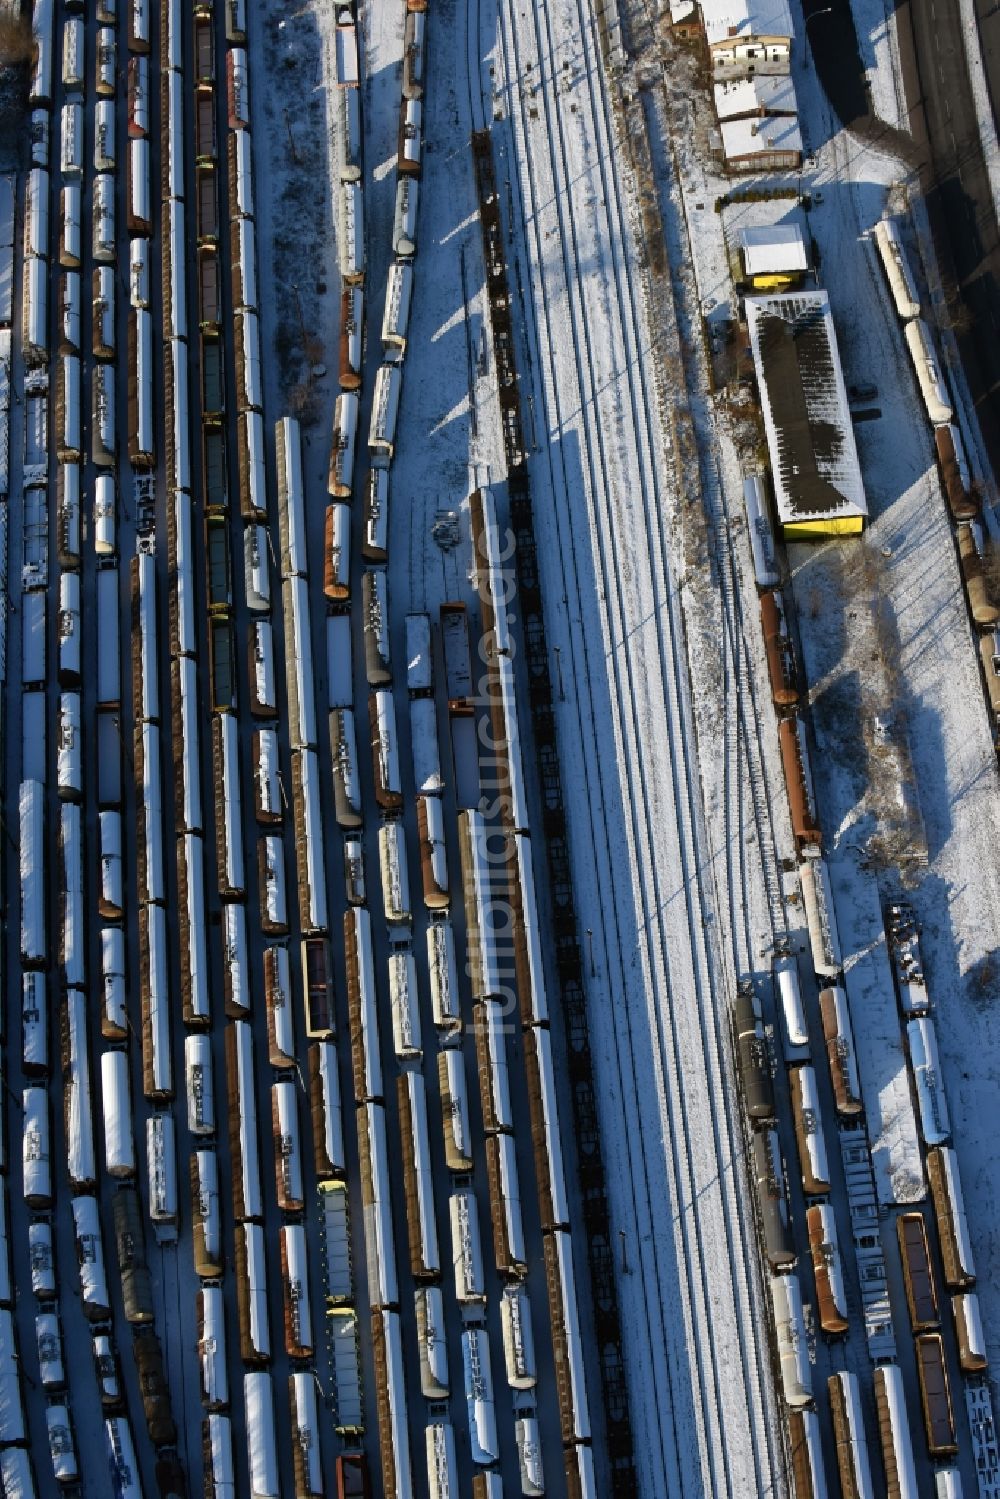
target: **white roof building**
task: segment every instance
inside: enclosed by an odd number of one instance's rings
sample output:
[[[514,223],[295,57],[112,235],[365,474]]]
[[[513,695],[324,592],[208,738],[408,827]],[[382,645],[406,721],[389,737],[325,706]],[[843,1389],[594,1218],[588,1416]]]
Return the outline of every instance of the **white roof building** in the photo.
[[[734,170],[787,169],[796,167],[801,162],[802,142],[797,116],[768,116],[720,121],[720,127],[725,164]]]
[[[714,85],[714,102],[718,120],[723,121],[749,115],[796,115],[797,107],[794,85],[789,74],[755,74],[749,77],[732,78]]]
[[[745,311],[765,427],[777,513],[786,536],[806,539],[860,531],[868,511],[827,292],[818,290],[745,298]]]
[[[746,41],[752,38],[763,39],[783,39],[788,43],[794,34],[788,0],[702,0],[701,6],[704,29],[710,48],[736,40]]]
[[[747,227],[740,234],[740,247],[742,251],[745,274],[749,277],[804,274],[809,268],[809,257],[804,235],[800,224],[782,224]]]

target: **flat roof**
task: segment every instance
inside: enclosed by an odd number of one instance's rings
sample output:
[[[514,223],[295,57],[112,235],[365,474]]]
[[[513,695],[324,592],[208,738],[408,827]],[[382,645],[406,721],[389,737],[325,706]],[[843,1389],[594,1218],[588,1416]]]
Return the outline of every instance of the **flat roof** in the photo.
[[[702,0],[701,6],[703,23],[707,40],[711,46],[731,38],[774,37],[791,38],[794,34],[788,0]]]
[[[867,505],[827,293],[821,290],[745,298],[745,307],[752,354],[758,381],[778,516],[783,524],[829,517],[867,517]]]
[[[796,116],[766,116],[758,118],[719,121],[724,155],[727,161],[767,152],[795,152],[802,156],[802,137]]]
[[[745,115],[766,113],[784,115],[796,115],[797,103],[794,85],[790,74],[757,74],[752,77],[727,80],[714,85],[714,99],[716,112],[720,121]]]
[[[802,273],[809,269],[809,255],[801,225],[793,223],[747,227],[741,231],[739,241],[742,252],[746,274],[750,276],[788,272]]]

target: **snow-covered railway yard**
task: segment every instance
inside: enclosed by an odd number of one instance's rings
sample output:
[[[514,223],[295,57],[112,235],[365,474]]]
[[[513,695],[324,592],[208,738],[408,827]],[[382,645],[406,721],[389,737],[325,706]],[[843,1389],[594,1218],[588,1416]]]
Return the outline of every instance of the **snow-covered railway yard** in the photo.
[[[791,53],[806,162],[758,202],[713,165],[704,79],[644,0],[481,0],[331,7],[101,0],[83,19],[74,0],[35,0],[31,139],[0,208],[3,635],[3,1258],[0,1264],[0,1488],[5,1493],[299,1495],[832,1495],[854,1461],[858,1492],[1000,1494],[988,1367],[998,1350],[994,1136],[998,775],[972,611],[989,616],[943,501],[932,434],[871,229],[888,208],[905,227],[925,316],[943,305],[920,204],[900,187],[906,167],[837,127],[801,43]],[[742,481],[761,466],[734,275],[740,230],[788,218],[807,225],[851,389],[870,521],[865,537],[788,544],[771,558],[749,547]],[[893,31],[877,0],[853,0],[873,100],[897,127]],[[981,492],[992,492],[942,329],[957,422]],[[790,635],[774,656],[777,586]]]

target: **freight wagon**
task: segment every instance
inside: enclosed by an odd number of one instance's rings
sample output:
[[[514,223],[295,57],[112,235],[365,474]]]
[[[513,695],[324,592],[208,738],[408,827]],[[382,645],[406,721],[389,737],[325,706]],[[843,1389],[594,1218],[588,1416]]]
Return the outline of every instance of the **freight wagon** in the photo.
[[[435,1212],[424,1078],[419,1073],[407,1072],[397,1077],[397,1090],[405,1204],[411,1272],[417,1281],[439,1278],[441,1268]]]
[[[297,1213],[302,1211],[304,1203],[301,1155],[295,1085],[289,1081],[272,1084],[271,1097],[272,1131],[274,1144],[277,1197],[279,1209],[284,1212]]]

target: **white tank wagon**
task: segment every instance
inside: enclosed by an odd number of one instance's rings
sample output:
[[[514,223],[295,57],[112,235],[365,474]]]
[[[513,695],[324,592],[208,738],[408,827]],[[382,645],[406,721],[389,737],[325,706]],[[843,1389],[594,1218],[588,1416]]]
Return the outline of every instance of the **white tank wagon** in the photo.
[[[117,553],[117,508],[114,476],[106,473],[99,473],[94,480],[93,533],[95,553],[100,558],[114,557]]]
[[[92,1322],[105,1322],[111,1314],[104,1255],[97,1199],[93,1196],[86,1195],[73,1197],[72,1207],[82,1306],[85,1317]]]
[[[336,1048],[329,1042],[320,1042],[310,1047],[308,1060],[309,1070],[309,1088],[315,1172],[320,1181],[346,1174],[346,1156],[344,1147],[341,1097]]]
[[[897,223],[893,218],[878,221],[874,228],[874,237],[890,288],[898,316],[905,322],[920,315],[920,297]]]
[[[58,684],[62,687],[78,687],[81,668],[81,634],[79,608],[79,594],[81,587],[78,573],[61,573],[58,582]]]
[[[261,929],[266,936],[283,936],[288,934],[288,913],[283,844],[279,836],[271,834],[259,836],[257,842],[258,887],[260,894],[260,917]]]
[[[261,362],[258,317],[255,311],[245,308],[235,311],[234,316],[236,379],[236,399],[238,411],[261,410],[263,405],[262,369]]]
[[[522,1495],[538,1496],[544,1494],[544,1476],[541,1444],[538,1420],[535,1416],[522,1415],[515,1418],[515,1437],[518,1453],[521,1484]]]
[[[98,100],[95,106],[94,147],[93,163],[95,172],[99,174],[115,174],[117,163],[115,127],[115,100],[106,98]],[[64,106],[64,115],[66,109],[76,106]]]
[[[369,722],[374,768],[376,801],[383,810],[395,810],[402,806],[402,794],[394,702],[390,691],[382,689],[369,694]]]
[[[254,203],[251,136],[249,131],[235,131],[230,134],[228,144],[228,157],[230,192],[230,216],[254,219]]]
[[[185,1061],[185,1088],[187,1103],[187,1119],[189,1132],[196,1137],[214,1136],[216,1127],[215,1092],[210,1038],[202,1034],[192,1034],[185,1037],[184,1049]]]
[[[28,1230],[28,1249],[31,1274],[31,1292],[39,1301],[46,1304],[55,1300],[57,1293],[54,1249],[51,1223],[47,1220],[29,1221]]]
[[[308,1258],[305,1230],[302,1224],[283,1224],[280,1230],[280,1257],[284,1312],[284,1336],[286,1352],[291,1359],[312,1359],[315,1352],[310,1304]]]
[[[518,1277],[527,1274],[527,1261],[515,1151],[512,1136],[504,1134],[488,1136],[485,1143],[486,1149],[487,1176],[490,1196],[495,1260],[499,1271],[506,1276]]]
[[[425,76],[425,39],[426,19],[425,12],[408,10],[405,18],[402,92],[405,99],[418,99],[423,97]]]
[[[246,1416],[246,1434],[252,1499],[280,1499],[279,1472],[275,1427],[273,1392],[270,1373],[259,1371],[244,1375],[244,1404]]]
[[[499,1451],[489,1347],[486,1331],[480,1328],[468,1328],[462,1334],[463,1375],[469,1427],[471,1456],[474,1464],[485,1465],[499,1460]]]
[[[225,1409],[229,1403],[229,1391],[225,1341],[225,1311],[222,1286],[200,1286],[196,1293],[196,1331],[201,1401],[206,1410],[214,1412]]]
[[[389,1176],[384,1107],[379,1104],[367,1102],[359,1113],[358,1131],[364,1228],[369,1296],[372,1307],[398,1307],[398,1287],[392,1226],[391,1185]]]
[[[127,170],[126,224],[130,235],[148,236],[152,231],[150,140],[146,139],[131,139],[129,143]],[[173,224],[175,209],[180,208],[180,204],[171,203],[170,219]],[[183,336],[178,331],[174,336]]]
[[[50,1457],[54,1479],[60,1486],[76,1482],[80,1478],[69,1410],[66,1404],[57,1402],[47,1406],[45,1414]],[[15,1495],[21,1496],[21,1490],[5,1485],[4,1492],[13,1499]]]
[[[363,849],[359,838],[345,838],[343,855],[346,896],[349,905],[365,904],[367,896]]]
[[[221,1413],[211,1413],[204,1419],[202,1429],[202,1458],[205,1487],[205,1499],[236,1499],[236,1486],[230,1417]]]
[[[43,260],[31,258],[24,263],[22,317],[22,349],[25,362],[30,368],[47,363],[49,356],[48,323],[48,266]]]
[[[316,748],[317,742],[311,631],[307,581],[304,576],[296,575],[285,579],[282,587],[285,640],[285,662],[289,737],[291,749]]]
[[[141,906],[139,915],[140,981],[144,1097],[153,1100],[169,1100],[174,1093],[170,1039],[170,1021],[171,1011],[167,959],[168,946],[166,910],[161,906]]]
[[[529,1300],[526,1289],[520,1285],[515,1284],[504,1287],[500,1303],[502,1335],[507,1382],[513,1390],[527,1390],[535,1387],[537,1374]]]
[[[29,104],[50,108],[52,103],[52,80],[54,37],[54,0],[36,0],[31,12],[32,61],[28,89]]]
[[[327,508],[324,526],[324,595],[336,603],[346,601],[350,596],[350,536],[351,512],[346,504],[332,503]]]
[[[295,1084],[287,1081],[271,1085],[271,1112],[274,1147],[277,1197],[279,1209],[284,1212],[294,1213],[302,1212],[304,1205],[302,1162]]]
[[[92,409],[92,460],[97,467],[112,468],[116,461],[116,443],[114,373],[112,366],[97,363],[91,371]]]
[[[218,1162],[215,1150],[199,1149],[193,1153],[190,1160],[193,1260],[196,1273],[201,1279],[214,1279],[221,1275],[223,1266],[221,1216],[219,1196]]]
[[[53,1204],[53,1189],[51,1163],[50,1131],[46,1091],[44,1087],[33,1086],[24,1089],[22,1097],[22,1175],[24,1199],[29,1208],[46,1212]]]
[[[95,91],[98,97],[113,98],[117,87],[117,49],[114,30],[112,26],[103,26],[98,29],[95,63]]]
[[[254,732],[252,760],[255,812],[258,822],[271,825],[278,824],[283,820],[284,808],[281,796],[280,768],[277,729],[262,729]]]
[[[437,1279],[442,1271],[436,1223],[424,1079],[420,1073],[408,1072],[397,1077],[397,1096],[402,1154],[405,1205],[411,1272],[416,1280]]]
[[[136,843],[139,898],[143,902],[163,904],[166,894],[164,873],[162,805],[160,784],[161,766],[161,742],[159,725],[152,722],[141,722],[136,729],[133,747],[133,763],[141,799],[141,808],[136,824]]]
[[[106,1418],[104,1424],[109,1473],[115,1499],[142,1499],[142,1491],[134,1443],[127,1416],[115,1415]]]
[[[24,208],[23,248],[25,257],[39,257],[45,260],[49,259],[49,172],[44,168],[36,166],[29,171],[25,189]]]
[[[236,717],[230,713],[213,715],[212,726],[214,775],[217,812],[216,828],[220,894],[225,901],[241,901],[246,894],[238,755],[238,725]]]
[[[58,259],[63,267],[75,269],[81,265],[82,257],[82,184],[71,181],[64,184],[60,190],[60,233]]]
[[[238,457],[241,516],[245,522],[256,521],[266,523],[268,516],[265,448],[262,414],[254,411],[248,411],[238,416]]]
[[[92,211],[92,250],[96,262],[114,266],[117,256],[116,217],[115,211],[114,178],[109,174],[101,174],[94,179],[91,189]]]
[[[259,305],[256,251],[253,220],[239,217],[233,224],[231,230],[231,251],[232,295],[234,308],[257,311]],[[229,139],[247,139],[246,132]]]
[[[150,0],[126,0],[128,32],[128,49],[131,54],[148,55],[150,51]]]
[[[77,463],[82,461],[81,362],[77,355],[67,354],[59,357],[56,364],[55,417],[55,444],[57,460],[62,464]]]
[[[409,1440],[400,1321],[398,1313],[379,1309],[372,1314],[372,1337],[376,1376],[379,1437],[382,1459],[383,1493],[387,1495],[406,1495],[412,1492]]]
[[[361,550],[366,561],[384,563],[388,557],[388,526],[390,482],[388,467],[370,468],[365,481],[364,502],[364,527]]]
[[[190,833],[179,838],[177,842],[178,908],[178,927],[182,959],[180,975],[182,1017],[185,1025],[192,1027],[208,1026],[211,1018],[211,1006],[205,922],[204,842],[200,834]]]
[[[756,585],[760,591],[779,587],[781,579],[780,565],[776,554],[764,480],[761,475],[753,474],[746,477],[743,482],[743,494],[747,520],[747,530]]]
[[[801,1060],[808,1057],[809,1035],[801,993],[795,957],[785,956],[773,960],[772,970],[778,1010],[781,1016],[785,1056],[786,1061]]]
[[[499,860],[491,849],[491,842],[504,837],[499,829],[489,827],[480,813],[475,811],[460,811],[458,819],[458,836],[467,930],[467,953],[473,998],[514,996],[502,977],[499,951],[493,925],[493,893],[506,894],[508,853]]]
[[[910,1020],[906,1027],[907,1046],[918,1105],[921,1133],[927,1146],[939,1146],[947,1143],[951,1136],[950,1118],[940,1065],[935,1026],[930,1016]]]
[[[225,1011],[228,1018],[241,1019],[249,1015],[251,1003],[246,917],[245,906],[237,903],[230,903],[223,906],[223,968],[225,1003]]]
[[[229,1105],[229,1136],[233,1175],[232,1185],[234,1217],[238,1221],[262,1219],[263,1209],[260,1175],[256,1107],[253,1071],[253,1045],[251,1028],[245,1021],[231,1021],[226,1027],[226,1064]]]
[[[409,712],[414,779],[418,795],[435,795],[440,793],[445,786],[441,768],[438,737],[436,705],[432,697],[410,697]]]
[[[128,380],[128,440],[129,460],[134,468],[149,469],[155,465],[155,443],[153,405],[153,377],[152,314],[145,310],[130,309],[128,325],[129,347]]]
[[[953,418],[953,409],[945,381],[940,369],[932,335],[926,322],[920,317],[916,317],[905,325],[904,334],[928,416],[933,426],[950,423]]]
[[[837,978],[842,965],[842,953],[831,886],[826,862],[821,858],[811,858],[799,865],[799,880],[807,920],[814,971],[820,978]]]
[[[363,289],[359,286],[344,287],[341,302],[339,346],[339,384],[343,390],[356,391],[361,387],[364,325],[364,300]]]
[[[323,1255],[323,1281],[326,1299],[331,1306],[339,1306],[351,1302],[354,1296],[350,1225],[350,1211],[348,1189],[345,1183],[337,1181],[325,1181],[318,1184],[320,1232]]]
[[[49,1068],[48,1029],[48,1000],[45,974],[36,970],[22,973],[21,1035],[22,1039],[21,1053],[22,1069],[28,1080],[46,1076]]]
[[[46,965],[48,956],[46,921],[46,849],[44,833],[44,811],[45,789],[42,782],[28,778],[19,785],[19,845],[21,929],[20,954],[24,968],[41,968]]]
[[[0,1310],[0,1444],[7,1445],[24,1443],[27,1438],[21,1383],[21,1364],[17,1343],[13,1314],[7,1310]]]
[[[809,1405],[813,1397],[800,1286],[794,1273],[771,1277],[770,1284],[776,1340],[776,1350],[781,1372],[782,1389],[786,1403],[793,1408]]]
[[[370,915],[363,907],[347,910],[344,920],[345,961],[351,1048],[355,1095],[358,1100],[380,1100],[383,1096],[383,1081],[378,1030],[378,1002],[374,973]]]
[[[462,1174],[472,1170],[472,1151],[467,1089],[463,1054],[458,1048],[449,1047],[438,1053],[438,1067],[446,1161],[449,1170]]]
[[[120,1179],[133,1179],[136,1172],[135,1152],[132,1131],[132,1106],[127,1053],[120,1050],[105,1050],[101,1056],[101,1078],[105,1149],[105,1167],[110,1176]]]
[[[410,951],[392,951],[388,960],[390,1009],[392,1020],[393,1046],[397,1057],[407,1059],[419,1059],[421,1055],[421,1035],[416,967],[414,956]]]
[[[188,834],[204,832],[200,769],[200,722],[197,687],[197,663],[195,657],[177,655],[171,663],[173,715],[172,720],[172,734],[175,757],[174,810],[177,831]]]
[[[401,391],[402,374],[400,365],[396,363],[380,365],[376,376],[369,433],[369,449],[373,462],[391,461],[394,451],[396,429]]]
[[[449,921],[434,921],[428,926],[426,936],[428,969],[430,981],[432,1012],[435,1026],[447,1035],[460,1031],[462,1026],[455,950],[454,931]]]
[[[447,910],[450,900],[449,883],[442,802],[436,797],[417,796],[417,826],[420,851],[422,886],[424,904],[431,911]]]
[[[486,1294],[482,1250],[477,1205],[474,1192],[463,1189],[450,1194],[449,1213],[452,1259],[456,1300],[464,1307],[486,1303]]]
[[[412,919],[406,851],[403,829],[400,822],[382,823],[378,837],[384,914],[388,925],[408,925]]]
[[[338,173],[342,183],[355,183],[361,180],[361,169],[362,143],[360,89],[352,88],[340,88],[335,91],[334,104],[334,118]]]
[[[128,1035],[128,1020],[126,1006],[126,986],[125,979],[126,967],[124,931],[119,927],[103,927],[101,933],[102,986],[101,1032],[103,1039],[123,1041]]]
[[[94,1189],[97,1177],[91,1097],[90,1064],[87,1046],[85,997],[80,990],[70,989],[65,995],[61,1018],[61,1045],[63,1076],[63,1116],[66,1147],[66,1167],[71,1189],[75,1191]],[[126,1153],[130,1147],[122,1142],[120,1117],[115,1112],[117,1102],[104,1099],[105,1119],[106,1159],[127,1170],[128,1160],[110,1154],[123,1146]]]
[[[157,1242],[162,1244],[176,1242],[178,1218],[178,1199],[175,1122],[171,1113],[156,1113],[146,1120],[146,1152],[149,1189],[149,1212]]]
[[[271,1347],[267,1303],[267,1258],[263,1227],[258,1223],[243,1222],[236,1225],[235,1238],[235,1273],[241,1357],[246,1364],[259,1367],[271,1361]]]
[[[354,456],[359,416],[359,400],[356,392],[346,391],[337,397],[333,424],[327,486],[329,494],[335,499],[350,499],[353,480]]]
[[[297,420],[285,416],[275,424],[275,431],[280,557],[280,571],[283,579],[298,574],[306,576],[308,569],[308,548],[305,518],[300,426]]]
[[[286,947],[281,945],[265,946],[263,957],[265,1002],[267,1016],[268,1058],[270,1065],[280,1070],[289,1069],[295,1066],[296,1053],[292,1009],[292,992],[289,953]]]
[[[420,1368],[421,1393],[429,1402],[447,1399],[449,1391],[449,1380],[446,1333],[442,1289],[438,1286],[419,1286],[415,1292],[415,1306]]]
[[[844,1370],[830,1376],[827,1383],[836,1450],[837,1466],[842,1492],[856,1499],[874,1499],[874,1495],[858,1380],[855,1374]]]
[[[808,1195],[823,1195],[830,1191],[830,1175],[814,1068],[807,1065],[789,1068],[791,1104],[799,1156],[803,1191]]]
[[[364,201],[363,188],[358,180],[340,182],[337,191],[338,231],[337,236],[340,274],[344,283],[348,285],[360,284],[364,280],[365,268]]]
[[[268,535],[265,527],[255,523],[246,527],[244,534],[244,553],[246,598],[248,609],[255,613],[269,613],[271,606],[271,591],[268,558]]]
[[[57,794],[62,801],[79,802],[82,796],[82,759],[81,696],[79,692],[61,692],[59,699],[57,734]]]
[[[298,900],[300,927],[304,933],[320,936],[328,930],[328,915],[320,791],[320,776],[317,752],[310,750],[293,751],[292,763],[293,817],[296,851]]]
[[[397,183],[393,227],[392,248],[394,256],[402,260],[411,260],[417,251],[417,235],[418,193],[419,183],[415,177],[401,177]]]
[[[425,1440],[428,1489],[431,1499],[456,1499],[459,1493],[458,1476],[454,1430],[450,1422],[434,1421],[425,1427]]]
[[[83,109],[80,103],[70,102],[62,106],[60,118],[60,169],[63,177],[81,178],[83,173]],[[102,105],[109,101],[100,101]]]
[[[346,829],[360,828],[363,820],[355,722],[353,710],[349,708],[331,710],[329,717],[329,730],[333,780],[335,817],[339,826]]]
[[[114,360],[116,353],[115,298],[115,281],[113,268],[104,265],[95,267],[92,280],[92,351],[95,358],[105,360]]]
[[[296,1495],[304,1499],[321,1499],[326,1492],[323,1483],[320,1447],[320,1431],[315,1378],[312,1371],[298,1371],[289,1375],[289,1406],[291,1415],[293,1468]]]
[[[917,1499],[920,1491],[916,1479],[913,1448],[906,1408],[903,1380],[900,1370],[894,1363],[877,1366],[874,1375],[876,1415],[884,1468],[889,1492],[901,1499]]]
[[[58,1316],[53,1312],[44,1312],[35,1316],[35,1328],[40,1382],[46,1393],[62,1391],[67,1384],[61,1330]]]
[[[241,48],[232,47],[228,52],[226,60],[229,128],[233,130],[248,129],[250,124],[249,91],[249,75],[247,53]]]

